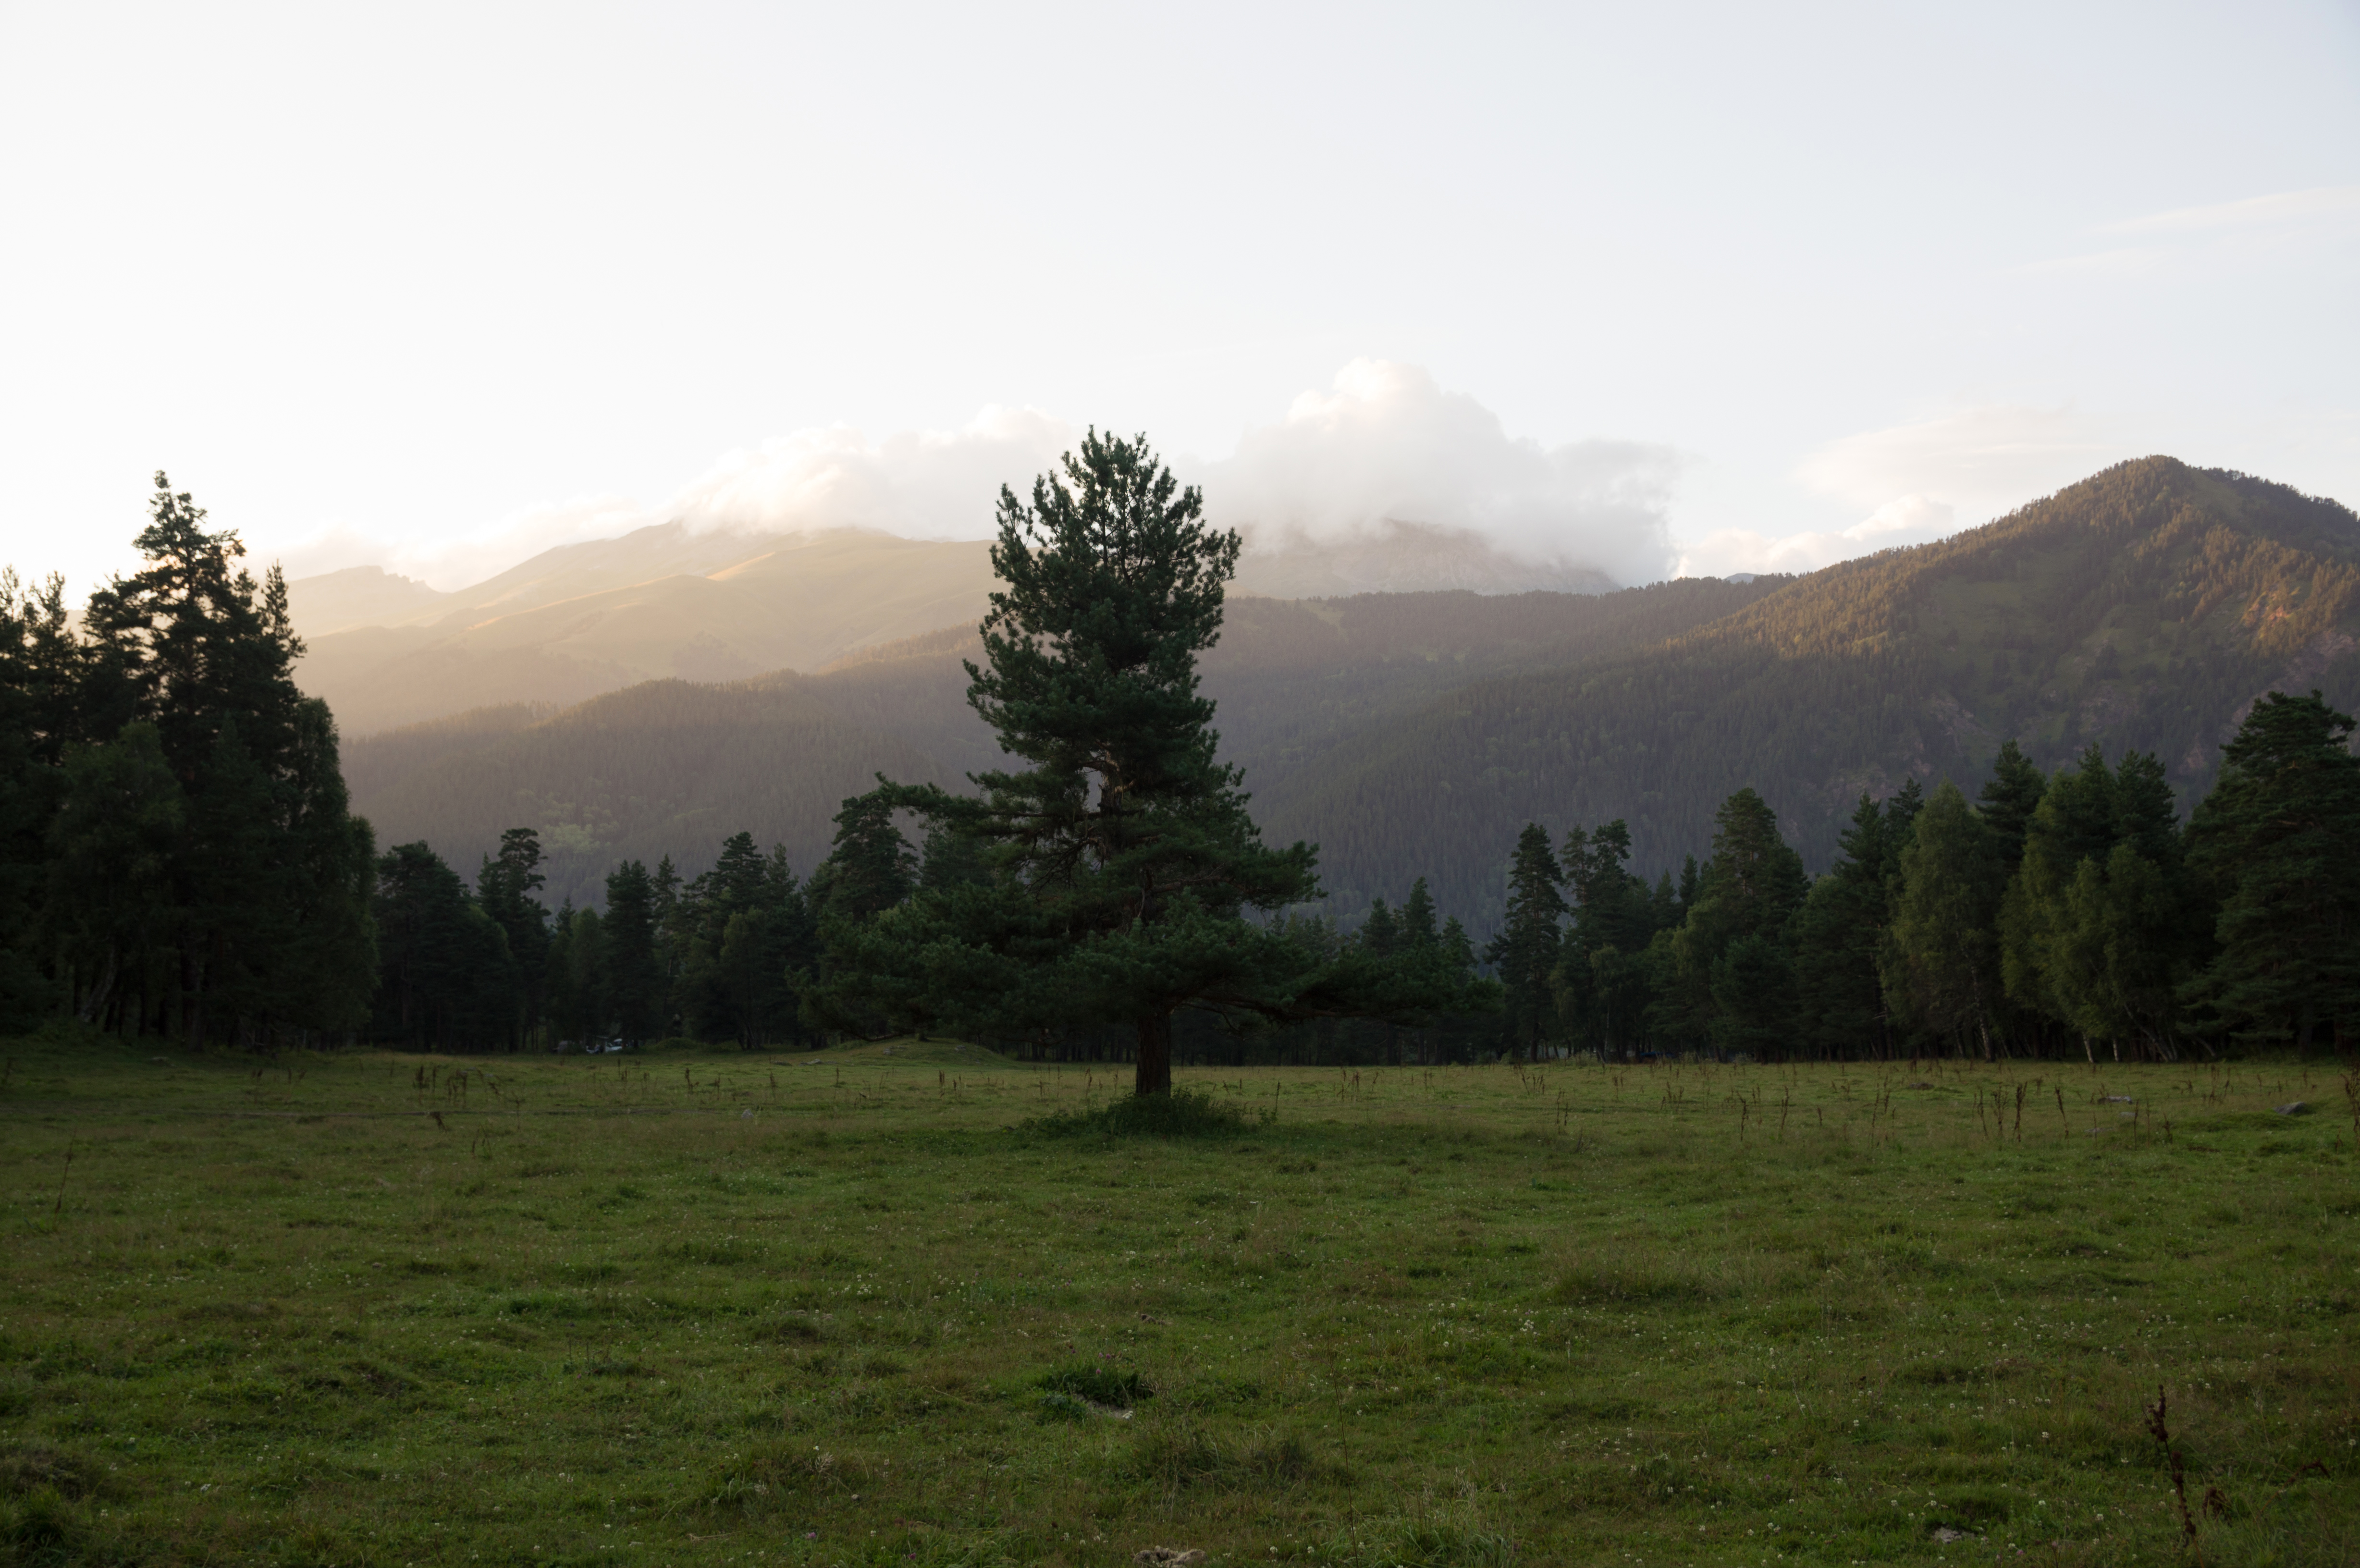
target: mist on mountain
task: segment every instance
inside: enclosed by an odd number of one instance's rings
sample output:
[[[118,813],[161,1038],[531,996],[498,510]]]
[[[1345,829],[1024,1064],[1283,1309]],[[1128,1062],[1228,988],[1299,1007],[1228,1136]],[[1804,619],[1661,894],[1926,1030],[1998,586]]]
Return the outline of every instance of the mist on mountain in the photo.
[[[924,540],[853,529],[779,535],[698,529],[678,522],[640,528],[619,539],[561,546],[476,584],[446,594],[375,568],[355,568],[290,583],[290,611],[308,645],[298,676],[307,691],[328,700],[346,735],[357,736],[486,705],[575,702],[646,680],[732,681],[786,669],[812,672],[850,654],[949,626],[974,626],[994,585],[986,543],[978,540]],[[1541,590],[1596,594],[1616,585],[1596,571],[1522,560],[1476,532],[1394,523],[1367,535],[1246,554],[1234,592],[1288,598],[1452,589],[1502,595]]]
[[[1349,913],[1427,877],[1442,903],[1482,928],[1501,909],[1505,859],[1520,824],[1629,823],[1635,867],[1653,876],[1709,839],[1713,810],[1737,787],[1756,787],[1811,866],[1823,866],[1858,795],[1885,796],[1907,779],[1978,782],[2005,738],[2052,768],[2091,745],[2156,751],[2184,806],[2211,782],[2220,744],[2261,692],[2317,688],[2347,708],[2360,694],[2360,526],[2346,508],[2258,480],[2153,459],[2120,465],[1979,530],[1791,578],[1689,580],[1599,593],[1433,592],[1281,600],[1233,595],[1221,643],[1202,665],[1226,754],[1241,764],[1267,836],[1317,842],[1329,907]],[[877,772],[949,784],[1002,759],[963,701],[974,621],[952,619],[917,636],[874,638],[807,674],[633,685],[564,713],[521,702],[355,740],[344,750],[356,803],[386,840],[423,837],[465,864],[511,825],[534,825],[560,850],[551,887],[583,898],[621,856],[698,864],[740,828],[808,866],[825,854],[828,815]]]

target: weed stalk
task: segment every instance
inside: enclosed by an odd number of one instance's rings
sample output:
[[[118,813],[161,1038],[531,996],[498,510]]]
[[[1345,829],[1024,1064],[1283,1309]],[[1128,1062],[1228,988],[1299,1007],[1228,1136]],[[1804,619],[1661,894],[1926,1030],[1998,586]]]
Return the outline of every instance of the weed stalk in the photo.
[[[2197,1537],[2197,1526],[2187,1499],[2183,1457],[2180,1452],[2172,1448],[2166,1421],[2168,1399],[2164,1387],[2158,1384],[2158,1397],[2155,1404],[2147,1409],[2148,1429],[2162,1447],[2168,1459],[2179,1510],[2186,1539],[2192,1543]]]

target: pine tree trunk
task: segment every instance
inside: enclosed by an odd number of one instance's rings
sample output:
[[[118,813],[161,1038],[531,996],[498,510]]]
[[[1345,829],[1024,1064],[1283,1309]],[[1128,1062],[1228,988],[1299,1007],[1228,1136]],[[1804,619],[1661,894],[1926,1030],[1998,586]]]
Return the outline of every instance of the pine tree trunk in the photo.
[[[1138,1045],[1134,1093],[1141,1096],[1171,1092],[1171,1018],[1168,1012],[1141,1017],[1137,1023]]]

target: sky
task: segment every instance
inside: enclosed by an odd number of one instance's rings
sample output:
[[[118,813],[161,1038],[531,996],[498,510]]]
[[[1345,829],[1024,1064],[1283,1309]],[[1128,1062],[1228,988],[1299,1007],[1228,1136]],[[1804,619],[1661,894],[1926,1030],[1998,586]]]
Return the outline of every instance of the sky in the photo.
[[[126,566],[157,468],[291,574],[375,562],[453,588],[554,543],[676,517],[700,527],[864,525],[945,538],[984,535],[999,483],[1024,481],[1086,426],[1146,433],[1224,520],[1267,539],[1346,536],[1388,517],[1480,530],[1524,554],[1599,565],[1626,583],[1685,573],[1798,569],[1976,524],[2120,459],[2158,452],[2360,500],[2360,5],[141,5],[0,0],[0,561],[88,586]]]

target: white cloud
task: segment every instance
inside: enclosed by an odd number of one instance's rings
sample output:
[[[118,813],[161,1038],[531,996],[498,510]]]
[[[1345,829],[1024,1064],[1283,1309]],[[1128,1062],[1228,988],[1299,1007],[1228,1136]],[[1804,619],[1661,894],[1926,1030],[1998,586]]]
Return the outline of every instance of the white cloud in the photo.
[[[1247,431],[1235,455],[1201,470],[1209,515],[1265,550],[1369,539],[1394,521],[1476,533],[1524,560],[1595,568],[1622,583],[1644,583],[1663,577],[1675,559],[1666,522],[1671,493],[1684,463],[1674,451],[1635,442],[1592,441],[1551,447],[1507,435],[1498,417],[1464,394],[1446,392],[1419,367],[1364,359],[1345,366],[1328,393],[1303,393],[1282,421]]]
[[[2114,461],[2131,455],[2105,422],[2069,408],[2043,409],[2010,405],[1983,405],[1929,420],[1857,434],[1831,442],[1803,461],[1795,476],[1811,489],[1873,509],[1910,495],[1933,498],[1975,522],[2076,481]]]
[[[1677,576],[1726,576],[1735,573],[1807,573],[1845,560],[1883,549],[1928,542],[1955,531],[1958,525],[1953,506],[1914,493],[1885,503],[1859,523],[1842,530],[1808,532],[1775,537],[1750,530],[1729,528],[1713,531],[1699,541],[1684,545]]]
[[[1685,575],[1727,575],[1732,572],[1805,572],[1877,550],[1929,542],[2058,490],[2133,453],[2111,423],[2068,407],[2048,409],[1994,403],[1969,408],[1938,418],[1841,438],[1808,456],[1793,473],[1807,488],[1866,510],[1862,521],[1844,528],[1776,536],[1742,528],[1721,528],[1683,545],[1678,571]]]
[[[1270,550],[1373,539],[1397,522],[1478,534],[1525,562],[1594,568],[1624,583],[1656,581],[1672,568],[1668,503],[1683,461],[1668,448],[1600,440],[1549,447],[1507,435],[1496,416],[1465,395],[1446,392],[1417,367],[1363,359],[1343,368],[1328,392],[1305,392],[1280,422],[1248,430],[1232,458],[1209,463],[1174,460],[1183,477],[1204,485],[1211,520],[1246,531],[1251,546]],[[990,408],[956,431],[904,431],[876,440],[845,425],[801,430],[726,454],[659,507],[612,495],[537,506],[462,536],[387,539],[338,524],[293,541],[279,552],[292,577],[368,562],[449,589],[479,581],[542,550],[676,519],[695,529],[775,533],[851,528],[938,539],[990,537],[1000,485],[1023,493],[1080,435],[1077,427],[1037,409]]]
[[[876,442],[847,425],[803,430],[766,441],[759,449],[729,452],[659,510],[694,528],[759,532],[797,532],[849,528],[936,539],[990,537],[1001,485],[1024,494],[1032,476],[1049,467],[1079,436],[1075,427],[1036,409],[992,408],[956,431],[901,431]]]
[[[256,546],[257,557],[280,561],[290,580],[366,563],[449,591],[477,583],[540,552],[565,544],[615,537],[655,520],[628,498],[610,495],[535,505],[479,528],[460,535],[384,537],[344,524],[332,524],[278,546]]]
[[[532,506],[479,529],[450,537],[386,538],[333,524],[272,551],[294,578],[357,564],[375,564],[447,591],[472,584],[553,547],[611,537],[674,519],[694,529],[782,534],[858,528],[930,539],[989,537],[1000,485],[1023,486],[1074,441],[1074,428],[1036,410],[988,408],[960,430],[900,432],[875,442],[849,426],[833,426],[801,431],[727,453],[659,507],[648,507],[627,496],[591,496]]]
[[[2101,225],[2095,232],[2102,234],[2189,234],[2360,216],[2360,184],[2289,191],[2208,205],[2171,210]]]
[[[2090,234],[2135,243],[2034,261],[2010,269],[2027,276],[2136,277],[2212,256],[2281,257],[2322,236],[2332,240],[2360,218],[2360,184],[2296,191],[2146,214],[2095,226]]]

